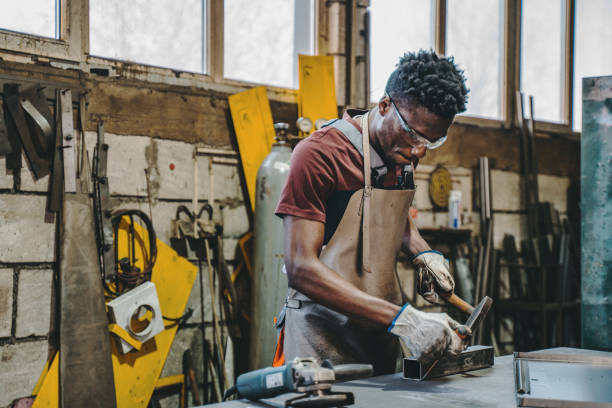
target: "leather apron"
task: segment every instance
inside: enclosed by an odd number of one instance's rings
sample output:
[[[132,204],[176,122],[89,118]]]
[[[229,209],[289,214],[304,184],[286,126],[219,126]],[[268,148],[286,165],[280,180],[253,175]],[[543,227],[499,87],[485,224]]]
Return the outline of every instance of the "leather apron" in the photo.
[[[363,291],[398,305],[403,305],[404,299],[396,269],[397,256],[400,250],[408,219],[409,209],[416,190],[389,190],[372,187],[367,112],[361,118],[364,165],[364,188],[357,191],[352,195],[336,230],[320,255],[320,261]],[[284,344],[285,362],[297,357],[316,357],[322,360],[329,359],[333,364],[356,363],[372,363],[376,375],[395,372],[400,350],[398,339],[383,328],[362,319],[351,318],[314,302],[300,292],[289,288],[286,305]]]

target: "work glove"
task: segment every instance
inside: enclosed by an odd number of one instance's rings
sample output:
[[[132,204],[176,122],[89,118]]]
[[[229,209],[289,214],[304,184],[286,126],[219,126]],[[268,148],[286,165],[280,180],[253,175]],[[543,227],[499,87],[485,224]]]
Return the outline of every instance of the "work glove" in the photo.
[[[456,322],[445,313],[426,313],[418,310],[406,303],[392,322],[387,331],[399,337],[417,360],[422,363],[429,363],[440,358],[445,355],[455,355],[461,352],[467,347],[467,343],[457,334],[457,330],[461,332],[464,339],[469,339],[471,332],[469,328]]]
[[[438,293],[448,294],[449,295],[453,293],[455,284],[453,279],[449,271],[449,266],[448,262],[440,252],[432,250],[428,250],[415,255],[411,260],[416,270],[416,278],[417,292],[430,303],[437,304],[444,304]]]

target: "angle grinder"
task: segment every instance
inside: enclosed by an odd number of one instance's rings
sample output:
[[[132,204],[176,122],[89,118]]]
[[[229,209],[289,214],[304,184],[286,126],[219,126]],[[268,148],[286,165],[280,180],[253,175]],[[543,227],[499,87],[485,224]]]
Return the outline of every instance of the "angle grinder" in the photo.
[[[321,364],[314,358],[295,358],[292,362],[280,367],[269,367],[249,372],[241,375],[237,378],[236,385],[227,390],[224,396],[224,400],[235,394],[241,398],[246,398],[253,401],[266,398],[271,398],[286,393],[303,393],[298,396],[285,401],[284,407],[331,407],[351,405],[354,403],[354,395],[349,392],[331,392],[331,387],[334,382],[355,380],[354,379],[370,377],[374,371],[372,365],[366,364],[346,364],[334,366],[327,360]]]

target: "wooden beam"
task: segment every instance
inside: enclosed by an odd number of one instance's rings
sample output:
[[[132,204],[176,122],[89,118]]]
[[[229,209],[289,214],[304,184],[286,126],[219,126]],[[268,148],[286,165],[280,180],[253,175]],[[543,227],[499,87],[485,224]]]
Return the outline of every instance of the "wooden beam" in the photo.
[[[208,46],[207,61],[207,72],[215,82],[223,80],[224,74],[224,0],[211,0],[206,2],[208,6],[207,19]]]
[[[564,57],[562,93],[562,118],[569,126],[570,132],[573,127],[573,100],[574,92],[573,88],[574,66],[574,58],[575,52],[574,48],[575,24],[575,0],[565,0],[564,21]]]
[[[446,49],[446,20],[447,0],[435,0],[435,15],[434,19],[435,23],[435,50],[437,54],[441,55],[445,55]]]
[[[521,31],[521,0],[505,0],[504,5],[504,62],[502,66],[504,70],[503,74],[502,99],[502,111],[504,127],[509,128],[518,123],[517,118],[515,99],[516,91],[520,90],[520,59]]]

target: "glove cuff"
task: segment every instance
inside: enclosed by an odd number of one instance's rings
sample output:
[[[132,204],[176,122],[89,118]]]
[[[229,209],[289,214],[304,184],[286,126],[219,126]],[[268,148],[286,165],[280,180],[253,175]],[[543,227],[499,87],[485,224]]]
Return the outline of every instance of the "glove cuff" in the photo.
[[[416,259],[424,254],[430,253],[434,253],[439,255],[443,257],[443,255],[441,252],[434,250],[427,250],[425,251],[419,252],[419,253],[410,258],[410,262],[414,262]]]
[[[397,321],[400,316],[408,306],[410,306],[409,302],[408,304],[407,302],[400,310],[394,318],[391,323],[387,329],[387,332],[391,333],[393,328],[394,328]]]

